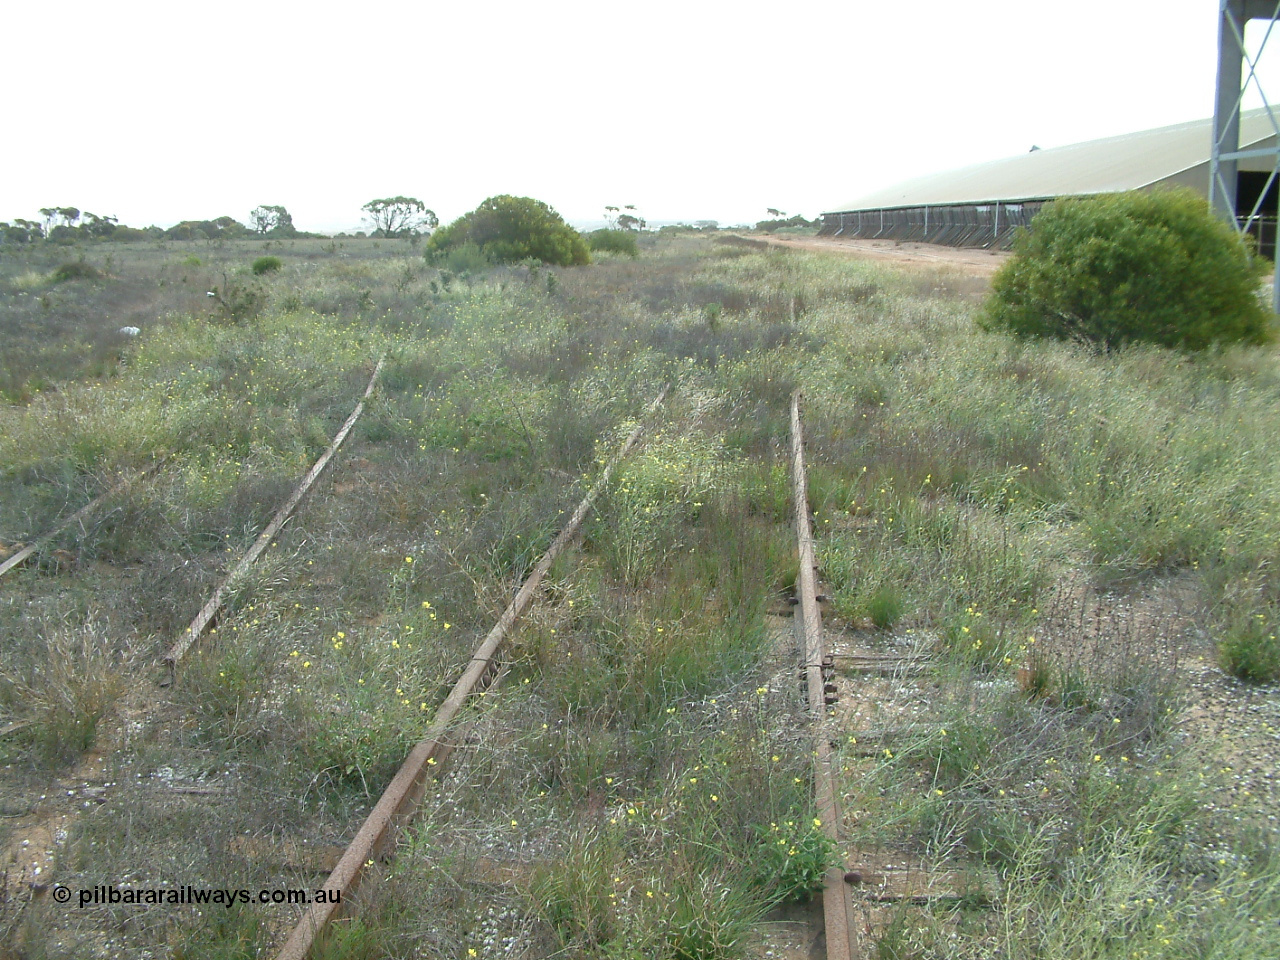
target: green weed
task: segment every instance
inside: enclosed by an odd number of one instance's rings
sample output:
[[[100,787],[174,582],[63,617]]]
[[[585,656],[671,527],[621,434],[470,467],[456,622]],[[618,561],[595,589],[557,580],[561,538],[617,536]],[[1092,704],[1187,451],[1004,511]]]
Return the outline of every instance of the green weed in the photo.
[[[834,846],[823,831],[821,822],[803,810],[788,810],[783,820],[770,822],[767,827],[756,827],[759,855],[751,858],[755,868],[754,885],[780,902],[807,900],[824,885],[826,871],[835,858]]]
[[[891,585],[882,585],[877,587],[867,602],[867,613],[874,626],[878,629],[885,630],[893,628],[902,617],[904,610],[904,603],[901,593]]]
[[[589,951],[604,947],[614,941],[621,925],[616,900],[616,875],[623,867],[625,853],[610,836],[599,832],[589,831],[573,839],[571,848],[555,864],[538,868],[530,879],[529,894],[543,917],[554,929],[563,949]]]
[[[1280,645],[1273,620],[1266,614],[1259,613],[1239,624],[1230,626],[1218,642],[1218,653],[1224,670],[1240,679],[1255,683],[1273,683],[1280,680]]]

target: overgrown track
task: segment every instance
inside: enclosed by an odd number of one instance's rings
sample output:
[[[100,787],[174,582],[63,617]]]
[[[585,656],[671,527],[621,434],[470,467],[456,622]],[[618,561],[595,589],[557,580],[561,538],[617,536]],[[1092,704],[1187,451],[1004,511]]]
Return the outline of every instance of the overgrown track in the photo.
[[[1139,348],[1097,355],[1070,344],[1013,341],[973,326],[983,279],[919,264],[904,270],[666,231],[640,235],[643,257],[601,257],[591,268],[438,271],[406,245],[336,239],[280,244],[285,270],[252,282],[245,274],[264,241],[84,244],[104,277],[56,284],[52,273],[72,248],[33,244],[0,257],[0,394],[0,521],[15,552],[169,450],[157,473],[81,514],[0,581],[0,956],[275,956],[464,670],[500,685],[464,704],[442,737],[413,823],[381,852],[312,953],[318,957],[837,957],[816,894],[836,859],[854,909],[852,956],[1059,957],[1083,943],[1154,959],[1212,944],[1220,960],[1280,959],[1277,754],[1280,611],[1280,462],[1264,453],[1280,426],[1275,349],[1187,355]],[[178,688],[142,683],[330,442],[385,347],[394,351],[352,433],[177,666]],[[655,393],[672,376],[681,381],[549,573],[499,653],[472,661],[473,652]],[[116,903],[57,905],[53,885],[69,890],[291,890],[289,901],[147,909]],[[261,314],[232,323],[208,316],[203,291],[243,276],[263,293]],[[790,404],[797,385],[796,473],[809,495],[791,489]],[[820,805],[821,774],[837,773],[839,811]],[[817,621],[825,650],[811,652],[806,625]],[[124,340],[115,331],[142,319],[146,335]]]
[[[821,613],[818,605],[813,533],[811,527],[800,406],[801,394],[798,389],[792,396],[790,420],[791,469],[798,554],[797,594],[799,609],[795,618],[796,640],[803,664],[804,680],[814,739],[815,804],[825,834],[834,846],[838,843],[838,829],[841,817],[838,799],[839,791],[832,756],[831,739],[827,723],[827,680],[825,672],[829,664],[824,648]],[[855,953],[853,906],[842,868],[834,863],[827,868],[823,893],[823,906],[827,960],[852,960],[862,952]]]
[[[306,960],[312,953],[327,926],[351,900],[368,866],[388,855],[400,829],[411,821],[422,801],[429,769],[439,764],[451,749],[443,740],[451,722],[473,694],[492,685],[499,671],[498,651],[515,623],[528,607],[551,565],[576,536],[583,522],[619,464],[637,444],[643,432],[647,418],[664,400],[669,388],[664,388],[617,452],[522,585],[488,634],[472,655],[468,666],[436,713],[424,739],[410,753],[344,853],[323,887],[330,895],[317,900],[302,917],[277,956],[277,960]]]
[[[212,595],[180,637],[164,656],[164,663],[168,668],[163,683],[171,682],[173,670],[192,645],[215,618],[225,598],[228,586],[249,569],[291,516],[293,511],[336,453],[362,414],[382,372],[386,358],[385,353],[378,361],[361,399],[322,455],[312,467],[252,545],[219,584]]]
[[[19,565],[48,544],[61,532],[73,524],[87,517],[114,496],[126,490],[133,484],[156,474],[163,464],[162,460],[147,468],[133,473],[123,478],[109,490],[99,496],[59,523],[28,545],[7,558],[0,566],[0,577]]]

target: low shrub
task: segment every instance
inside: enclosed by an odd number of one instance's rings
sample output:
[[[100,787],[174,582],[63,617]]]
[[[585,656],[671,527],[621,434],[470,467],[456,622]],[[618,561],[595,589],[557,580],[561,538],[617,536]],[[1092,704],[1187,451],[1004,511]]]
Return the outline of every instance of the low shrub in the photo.
[[[882,630],[891,629],[902,617],[904,610],[904,604],[902,594],[895,586],[885,584],[878,587],[867,601],[867,613],[875,627]]]
[[[52,272],[51,278],[54,283],[61,283],[73,280],[84,279],[92,280],[101,278],[103,274],[99,269],[83,261],[72,261],[59,266]]]
[[[1239,679],[1255,683],[1270,683],[1280,681],[1280,644],[1274,624],[1268,621],[1265,615],[1259,614],[1252,620],[1230,627],[1219,642],[1218,651],[1223,669]]]
[[[262,256],[253,261],[251,269],[255,275],[261,275],[280,270],[284,264],[279,257],[272,256]]]
[[[986,330],[1004,330],[1018,336],[1079,340],[1108,349],[1132,342],[1148,342],[1188,350],[1200,350],[1214,344],[1260,344],[1273,340],[1272,317],[1258,299],[1258,283],[1263,260],[1253,256],[1230,225],[1214,217],[1202,198],[1186,189],[1058,200],[1047,204],[1014,243],[1014,256],[996,274],[979,323]]]
[[[637,240],[635,233],[631,231],[616,229],[598,229],[588,235],[588,241],[591,251],[613,253],[625,255],[635,259],[639,254]]]
[[[216,306],[216,314],[222,321],[234,323],[253,319],[260,315],[266,304],[266,292],[256,283],[224,279],[223,285],[210,292]]]
[[[476,243],[465,243],[449,249],[438,256],[436,262],[441,272],[440,280],[446,290],[453,275],[465,277],[483,272],[491,265],[489,259]]]
[[[451,250],[472,243],[491,261],[513,263],[533,258],[544,263],[566,266],[588,264],[591,259],[587,241],[578,231],[569,226],[557,212],[545,203],[530,198],[501,195],[486,199],[479,207],[432,234],[424,254],[433,262],[437,262]]]
[[[0,669],[0,709],[18,718],[31,757],[49,762],[70,761],[94,744],[100,722],[111,713],[126,689],[128,650],[107,640],[101,623],[88,621],[78,626],[65,626],[28,645],[18,643],[6,651],[7,661]]]
[[[658,925],[662,932],[659,944],[643,944],[644,955],[670,957],[674,960],[725,960],[744,955],[744,947],[750,936],[752,925],[759,920],[762,912],[750,896],[717,875],[685,873],[677,876],[661,902]]]

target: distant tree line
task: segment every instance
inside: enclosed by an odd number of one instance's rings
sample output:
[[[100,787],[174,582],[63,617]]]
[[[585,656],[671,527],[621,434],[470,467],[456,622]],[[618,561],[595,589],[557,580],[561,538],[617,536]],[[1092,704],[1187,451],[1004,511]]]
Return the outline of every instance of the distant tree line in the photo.
[[[143,240],[217,240],[250,238],[285,239],[310,238],[323,235],[297,231],[290,213],[283,205],[262,204],[250,211],[247,225],[228,215],[209,220],[185,220],[166,229],[156,226],[137,228],[121,224],[116,216],[101,216],[73,207],[41,207],[39,220],[16,218],[12,222],[0,221],[0,243],[24,244],[46,242],[66,244],[86,240],[138,241]],[[355,237],[395,238],[414,239],[431,233],[438,225],[438,216],[419,199],[404,195],[372,200],[362,206],[371,231],[355,233]]]
[[[417,198],[400,195],[371,200],[362,206],[369,232],[359,231],[353,237],[417,240],[428,236],[425,255],[434,262],[494,263],[534,261],[565,266],[589,263],[591,250],[638,256],[637,234],[648,226],[634,205],[605,207],[605,215],[609,228],[584,237],[547,204],[527,197],[495,196],[443,228],[436,214]],[[228,215],[209,220],[185,220],[166,229],[156,226],[136,228],[121,224],[115,216],[101,216],[73,207],[49,207],[40,209],[41,220],[0,221],[0,244],[71,243],[86,240],[136,241],[140,240],[213,241],[250,238],[287,239],[321,236],[299,232],[285,206],[263,204],[251,210],[247,225]],[[698,229],[715,229],[716,221],[698,221]]]
[[[814,228],[820,226],[820,219],[816,218],[812,221],[807,220],[801,215],[788,215],[783,211],[776,208],[767,208],[769,218],[756,223],[755,230],[762,232],[771,233],[778,229],[789,228]]]
[[[39,210],[40,220],[15,219],[12,223],[0,221],[0,242],[17,243],[28,243],[46,240],[68,242],[78,239],[98,239],[111,236],[119,227],[116,217],[99,215],[73,207],[46,207]]]
[[[89,240],[138,241],[145,240],[214,240],[252,238],[291,239],[322,236],[297,230],[287,209],[280,205],[260,205],[250,212],[248,226],[228,215],[209,220],[185,220],[166,229],[156,226],[137,228],[121,224],[116,216],[102,216],[73,207],[46,207],[39,210],[40,220],[16,218],[11,222],[0,221],[0,243],[25,244],[44,242],[63,244]]]

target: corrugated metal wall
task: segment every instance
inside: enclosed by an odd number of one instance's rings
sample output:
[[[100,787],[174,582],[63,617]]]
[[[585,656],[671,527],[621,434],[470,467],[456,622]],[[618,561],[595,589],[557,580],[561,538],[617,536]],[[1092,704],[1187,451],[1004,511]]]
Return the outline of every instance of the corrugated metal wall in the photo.
[[[997,203],[977,205],[932,206],[825,213],[819,235],[923,242],[954,246],[1005,249],[1009,247],[1018,228],[1027,226],[1043,205],[1041,201],[1018,203]]]

